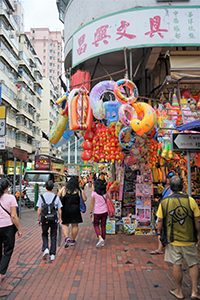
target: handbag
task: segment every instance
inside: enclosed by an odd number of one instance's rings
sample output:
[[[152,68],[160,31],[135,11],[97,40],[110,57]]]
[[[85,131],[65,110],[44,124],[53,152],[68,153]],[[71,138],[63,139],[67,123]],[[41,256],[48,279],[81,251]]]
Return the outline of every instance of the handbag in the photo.
[[[108,216],[110,217],[114,217],[115,215],[115,207],[113,202],[111,198],[109,197],[108,196],[106,200],[103,195],[102,196],[104,199],[106,203],[108,212]]]
[[[85,203],[83,199],[82,193],[80,190],[80,211],[83,213],[87,212],[86,211],[86,207]]]
[[[5,212],[11,216],[11,215],[1,204],[0,202],[0,205]],[[15,224],[12,225],[14,229],[15,234],[18,230]]]

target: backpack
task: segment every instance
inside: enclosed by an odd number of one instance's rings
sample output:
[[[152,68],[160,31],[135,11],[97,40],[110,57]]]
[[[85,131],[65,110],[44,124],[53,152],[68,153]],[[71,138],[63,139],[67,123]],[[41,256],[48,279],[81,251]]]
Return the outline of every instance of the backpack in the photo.
[[[51,203],[49,204],[46,203],[43,195],[41,195],[42,200],[44,204],[42,205],[41,216],[41,221],[43,225],[46,224],[52,225],[53,224],[57,223],[58,219],[57,215],[57,211],[54,205],[55,200],[57,196],[58,195],[55,195]]]

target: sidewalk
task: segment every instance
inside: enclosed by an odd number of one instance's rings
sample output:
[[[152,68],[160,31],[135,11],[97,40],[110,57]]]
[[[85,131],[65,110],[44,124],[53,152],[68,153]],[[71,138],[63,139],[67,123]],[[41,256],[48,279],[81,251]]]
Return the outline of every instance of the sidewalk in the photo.
[[[23,235],[21,239],[16,238],[16,246],[9,267],[5,281],[0,286],[0,299],[15,300],[58,299],[79,300],[119,300],[123,299],[140,300],[163,299],[161,300],[174,299],[168,292],[169,288],[174,288],[174,282],[172,274],[172,267],[165,262],[162,255],[150,255],[150,252],[156,248],[158,239],[154,236],[129,236],[124,234],[112,235],[107,235],[106,246],[100,250],[95,247],[96,241],[94,230],[89,217],[90,199],[91,190],[88,190],[87,212],[83,215],[84,219],[84,223],[80,227],[76,245],[67,249],[63,248],[64,240],[63,238],[61,246],[57,251],[55,262],[43,261],[41,247],[42,243],[41,234],[41,229],[36,223],[37,218],[36,211],[32,210],[22,212],[22,216],[20,223],[22,227]],[[185,299],[189,299],[191,288],[191,283],[187,269],[184,265],[184,277],[183,282]]]

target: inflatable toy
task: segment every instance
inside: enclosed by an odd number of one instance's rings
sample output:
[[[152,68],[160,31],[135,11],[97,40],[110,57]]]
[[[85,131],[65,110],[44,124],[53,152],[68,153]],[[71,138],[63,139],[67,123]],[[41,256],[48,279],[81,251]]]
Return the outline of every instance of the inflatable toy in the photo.
[[[122,103],[132,104],[137,100],[138,96],[138,90],[136,84],[131,81],[127,79],[120,79],[122,80],[118,80],[115,84],[113,90],[116,98]],[[130,89],[131,93],[130,97],[128,97],[124,96],[121,92],[121,88],[125,86],[128,87]]]
[[[106,100],[110,101],[110,100],[114,101],[116,100],[115,96],[113,92],[113,88],[115,83],[114,81],[107,81],[109,80],[100,82],[93,87],[90,93],[89,99],[91,108],[94,109],[95,104],[102,100],[102,96],[105,95],[105,98],[109,98]]]
[[[49,142],[52,144],[56,144],[61,138],[65,130],[68,120],[68,116],[66,115],[62,115],[62,109],[59,110],[60,113],[55,120],[49,134]]]
[[[104,119],[106,115],[106,111],[104,106],[103,101],[101,101],[97,102],[94,106],[93,110],[93,114],[96,119],[100,120]]]
[[[126,126],[130,126],[130,123],[132,119],[137,118],[137,114],[134,108],[130,105],[126,104],[122,104],[119,108],[118,114],[119,112],[119,118],[124,125]]]
[[[136,137],[132,129],[130,128],[132,127],[124,127],[120,132],[119,136],[119,140],[120,144],[123,148],[128,150],[132,148],[133,147],[135,143],[135,139]]]
[[[89,103],[89,99],[87,91],[83,89],[79,89],[76,96],[75,92],[74,96],[70,102],[70,113],[69,117],[70,119],[69,124],[70,130],[75,130],[73,131],[82,130],[89,130],[91,129],[93,117],[92,110]]]
[[[69,139],[70,137],[73,133],[73,131],[70,131],[69,128],[69,118],[64,132],[62,136],[59,141],[55,144],[54,143],[54,147],[58,148],[59,147],[66,143]]]
[[[115,128],[115,136],[118,137],[119,137],[119,134],[122,129],[124,126],[120,120],[116,123]]]
[[[152,129],[153,125],[154,127],[156,115],[154,110],[149,104],[141,102],[138,103],[134,104],[133,103],[133,108],[136,110],[138,118],[136,119],[132,119],[130,123],[132,129],[140,136]]]
[[[63,115],[66,114],[68,115],[68,104],[67,100],[68,94],[67,91],[63,96],[56,101],[55,104],[58,105],[62,103],[64,103],[62,106],[62,113]]]
[[[112,122],[117,122],[119,120],[118,111],[121,104],[118,102],[111,101],[109,102],[104,102],[105,112],[106,112],[105,114],[105,118],[107,122],[106,126],[107,124],[108,128],[109,126]]]

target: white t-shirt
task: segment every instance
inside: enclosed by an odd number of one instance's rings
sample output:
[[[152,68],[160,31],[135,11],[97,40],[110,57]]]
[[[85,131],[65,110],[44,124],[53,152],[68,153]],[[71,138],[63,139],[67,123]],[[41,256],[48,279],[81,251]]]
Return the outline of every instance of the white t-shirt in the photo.
[[[55,196],[55,195],[56,194],[47,192],[43,194],[43,196],[45,200],[46,203],[49,204],[52,202]],[[62,204],[59,197],[57,196],[54,202],[54,205],[56,209],[58,209],[62,207]],[[44,203],[41,197],[42,196],[39,196],[37,204],[37,207],[42,207]]]

